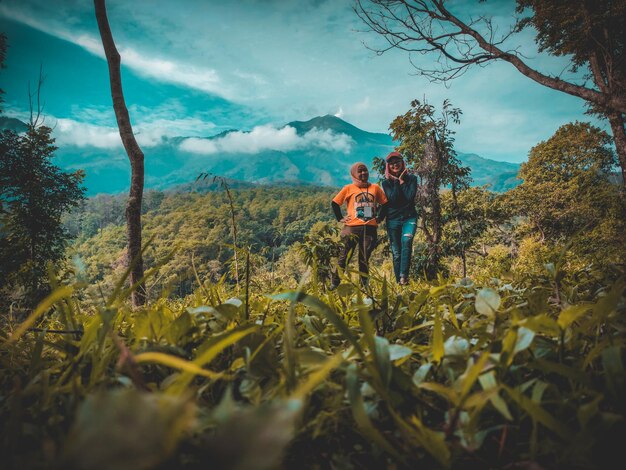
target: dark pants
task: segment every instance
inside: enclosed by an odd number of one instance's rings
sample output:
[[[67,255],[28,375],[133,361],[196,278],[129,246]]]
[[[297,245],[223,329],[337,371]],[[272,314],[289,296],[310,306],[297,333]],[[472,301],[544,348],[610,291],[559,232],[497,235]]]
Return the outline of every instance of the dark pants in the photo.
[[[349,262],[348,256],[354,249],[358,247],[359,272],[366,275],[369,273],[368,265],[368,261],[371,254],[376,245],[377,235],[377,229],[375,226],[363,225],[361,226],[344,226],[341,233],[342,247],[338,259],[338,266],[341,270],[345,269],[347,262]],[[332,282],[335,286],[339,284],[339,268],[333,272]],[[362,275],[360,279],[361,284],[367,284],[366,277]]]
[[[412,249],[413,239],[416,231],[417,221],[417,217],[403,217],[395,219],[387,219],[386,226],[392,254],[393,264],[396,281],[399,281],[401,277],[408,279],[409,272],[412,253]]]

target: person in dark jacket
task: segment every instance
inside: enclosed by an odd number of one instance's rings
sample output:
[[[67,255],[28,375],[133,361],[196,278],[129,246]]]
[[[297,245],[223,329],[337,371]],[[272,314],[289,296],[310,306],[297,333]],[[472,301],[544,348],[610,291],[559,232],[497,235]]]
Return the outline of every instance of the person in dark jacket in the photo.
[[[416,232],[418,215],[415,205],[415,198],[417,190],[417,177],[407,172],[405,163],[400,153],[392,152],[386,157],[385,178],[381,184],[388,201],[386,215],[387,219],[386,226],[391,248],[395,278],[400,285],[406,285],[408,282],[414,236]]]

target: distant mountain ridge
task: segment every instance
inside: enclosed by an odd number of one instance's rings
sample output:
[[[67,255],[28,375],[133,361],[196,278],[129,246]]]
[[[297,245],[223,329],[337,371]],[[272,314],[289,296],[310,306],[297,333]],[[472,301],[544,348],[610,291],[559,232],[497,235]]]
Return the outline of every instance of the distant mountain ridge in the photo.
[[[224,150],[217,145],[235,132],[238,139],[252,133],[232,129],[204,138],[195,140],[215,146],[215,150],[204,154],[189,150],[182,144],[189,138],[181,136],[165,139],[157,146],[145,148],[145,189],[197,188],[205,185],[194,183],[200,174],[207,173],[246,183],[263,184],[308,184],[339,187],[349,182],[349,167],[355,160],[370,163],[375,156],[383,157],[395,148],[392,138],[387,134],[367,132],[335,116],[325,115],[305,121],[293,121],[284,125],[281,129],[292,127],[300,140],[298,145],[283,150],[235,151]],[[89,196],[101,193],[116,193],[128,190],[130,173],[128,161],[123,149],[102,149],[94,147],[83,147],[63,146],[55,152],[55,163],[66,170],[84,169],[86,173],[85,185]],[[487,184],[495,191],[504,191],[520,183],[516,178],[519,165],[486,159],[474,154],[458,153],[460,160],[472,170],[473,185],[481,186]],[[0,117],[0,128],[10,128],[21,133],[20,121],[12,118]],[[319,139],[316,143],[307,145],[310,134]],[[333,147],[333,141],[341,142],[341,146]]]
[[[18,119],[4,116],[0,116],[0,129],[11,130],[19,133],[24,132],[28,129],[27,124]]]

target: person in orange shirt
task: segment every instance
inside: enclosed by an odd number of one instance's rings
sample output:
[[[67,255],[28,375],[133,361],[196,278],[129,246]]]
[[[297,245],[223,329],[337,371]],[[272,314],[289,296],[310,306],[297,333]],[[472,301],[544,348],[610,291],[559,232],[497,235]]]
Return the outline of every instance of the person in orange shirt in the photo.
[[[344,186],[338,194],[332,199],[331,206],[338,222],[343,222],[344,226],[341,232],[342,246],[338,259],[338,268],[333,272],[330,289],[336,288],[340,283],[339,269],[344,269],[348,260],[348,254],[358,246],[360,279],[362,286],[367,285],[368,261],[371,254],[376,245],[377,237],[377,226],[384,218],[387,199],[384,192],[379,186],[368,181],[369,173],[366,164],[357,161],[350,169],[352,183]],[[340,210],[345,201],[348,213],[344,216]]]

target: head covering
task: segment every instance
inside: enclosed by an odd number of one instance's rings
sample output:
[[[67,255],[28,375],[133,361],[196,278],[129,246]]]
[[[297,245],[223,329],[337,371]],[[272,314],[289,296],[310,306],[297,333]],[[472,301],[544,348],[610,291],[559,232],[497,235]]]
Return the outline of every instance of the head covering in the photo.
[[[392,159],[397,158],[401,160],[402,164],[400,168],[400,175],[405,169],[405,163],[402,156],[399,152],[394,151],[388,154],[386,158],[385,171],[385,178],[392,180],[398,178],[390,173],[389,166],[389,161]],[[399,180],[402,185],[403,181]]]
[[[360,188],[365,188],[369,186],[371,184],[368,182],[363,182],[358,179],[358,177],[357,170],[360,165],[364,166],[367,168],[366,164],[362,162],[356,162],[351,166],[350,171],[350,172],[352,179],[353,184],[354,184]]]

